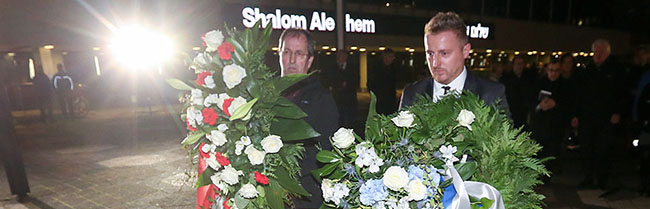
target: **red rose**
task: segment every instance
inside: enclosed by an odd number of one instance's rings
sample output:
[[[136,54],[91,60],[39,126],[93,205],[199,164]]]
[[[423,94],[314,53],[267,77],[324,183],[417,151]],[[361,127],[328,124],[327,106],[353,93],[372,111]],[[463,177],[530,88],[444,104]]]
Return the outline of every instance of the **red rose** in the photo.
[[[214,109],[210,108],[204,108],[202,112],[202,115],[204,120],[203,122],[210,125],[214,125],[215,124],[218,117],[218,115],[216,111]]]
[[[196,83],[200,86],[205,85],[205,81],[204,81],[207,76],[211,76],[212,74],[210,72],[204,71],[206,72],[202,72],[197,75]]]
[[[259,183],[267,185],[268,183],[268,178],[264,175],[260,173],[257,171],[254,172],[255,176],[255,180]]]
[[[189,121],[190,120],[186,119],[187,128],[191,131],[195,131],[198,129],[190,125]]]
[[[228,42],[226,42],[224,41],[217,49],[218,53],[220,58],[224,60],[230,60],[232,55],[231,53],[235,51],[234,46]]]
[[[216,160],[221,164],[219,165],[226,166],[230,164],[230,161],[224,156],[219,152],[218,152],[215,154]]]
[[[223,105],[223,110],[225,114],[229,117],[231,116],[231,115],[228,110],[228,109],[231,105],[231,104],[234,100],[234,98],[227,98],[229,99],[225,99]]]
[[[203,146],[205,146],[205,142],[202,142],[199,147],[199,151],[200,155],[204,158],[209,158],[209,153],[207,153],[203,152]]]
[[[203,44],[201,45],[206,46],[206,44],[204,40],[205,38],[206,33],[205,33],[204,34],[203,33],[201,37],[202,43]]]
[[[227,206],[229,205],[227,204],[229,199],[227,198],[226,198],[223,203],[224,204],[222,204],[225,209],[231,209],[231,206]]]

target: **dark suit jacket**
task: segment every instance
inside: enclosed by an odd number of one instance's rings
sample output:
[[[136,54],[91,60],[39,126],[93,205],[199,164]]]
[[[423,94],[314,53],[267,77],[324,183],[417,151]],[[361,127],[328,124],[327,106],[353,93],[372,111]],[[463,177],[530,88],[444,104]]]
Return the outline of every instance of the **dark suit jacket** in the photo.
[[[508,112],[508,105],[505,94],[505,88],[502,84],[479,77],[473,73],[468,71],[464,86],[464,90],[469,91],[477,95],[489,105],[497,104],[499,108]],[[403,91],[400,103],[400,109],[413,105],[414,102],[418,95],[428,95],[432,97],[434,83],[434,79],[431,77],[406,85]]]

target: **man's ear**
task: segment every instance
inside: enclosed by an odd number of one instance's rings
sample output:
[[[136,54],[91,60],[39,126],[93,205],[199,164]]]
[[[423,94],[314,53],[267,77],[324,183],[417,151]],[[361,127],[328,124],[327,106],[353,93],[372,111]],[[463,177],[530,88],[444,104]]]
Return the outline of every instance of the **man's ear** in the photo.
[[[468,57],[470,53],[471,48],[471,44],[470,43],[466,43],[463,47],[462,49],[463,55],[463,56],[465,59],[468,58]]]
[[[314,59],[314,56],[310,56],[307,61],[306,64],[306,69],[308,72],[311,67],[312,63]]]

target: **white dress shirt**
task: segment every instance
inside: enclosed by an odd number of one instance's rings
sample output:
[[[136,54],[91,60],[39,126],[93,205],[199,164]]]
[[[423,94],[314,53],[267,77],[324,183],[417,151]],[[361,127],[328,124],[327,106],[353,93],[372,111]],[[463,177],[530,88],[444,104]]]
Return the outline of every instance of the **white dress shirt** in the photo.
[[[434,80],[434,84],[432,96],[433,101],[436,102],[443,96],[444,96],[444,91],[443,86],[449,86],[450,88],[449,92],[453,92],[458,94],[462,93],[467,75],[467,70],[465,66],[464,68],[460,75],[453,80],[448,84],[447,85],[443,84],[440,83]]]

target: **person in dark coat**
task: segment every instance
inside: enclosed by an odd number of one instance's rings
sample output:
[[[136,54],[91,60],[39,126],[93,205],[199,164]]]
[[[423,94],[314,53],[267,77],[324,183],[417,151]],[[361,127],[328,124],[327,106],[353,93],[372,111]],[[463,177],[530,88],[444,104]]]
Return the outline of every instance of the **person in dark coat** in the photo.
[[[538,154],[541,158],[554,156],[558,156],[564,129],[564,118],[566,101],[566,97],[562,80],[559,79],[560,75],[560,64],[557,60],[553,60],[546,68],[544,76],[537,80],[533,91],[537,97],[533,111],[531,115],[531,120],[532,138],[536,140],[539,144],[543,146],[542,151]],[[548,164],[551,171],[557,170],[557,160],[553,160]]]
[[[332,76],[333,82],[333,92],[336,103],[338,107],[339,114],[339,123],[345,127],[352,128],[356,122],[357,112],[357,89],[359,86],[360,81],[359,68],[359,63],[348,59],[348,53],[342,50],[337,52],[336,61],[334,65],[329,67],[331,69],[335,69],[333,72],[334,76]]]
[[[482,78],[469,72],[464,65],[464,61],[469,55],[471,44],[469,43],[464,22],[458,15],[452,12],[439,13],[430,20],[425,27],[425,33],[424,38],[427,61],[431,76],[425,79],[408,85],[404,88],[400,103],[400,109],[406,107],[411,106],[419,95],[429,95],[435,102],[442,96],[452,92],[461,92],[465,90],[473,93],[490,105],[498,105],[503,111],[508,112],[508,106],[505,94],[505,89],[502,84]]]
[[[505,73],[504,74],[500,81],[505,87],[506,97],[508,101],[509,108],[512,118],[514,127],[518,128],[523,126],[524,130],[528,130],[528,117],[531,111],[530,104],[535,101],[534,93],[531,87],[536,78],[535,73],[529,69],[525,69],[525,60],[521,57],[518,56],[513,59],[512,71]]]
[[[67,73],[64,68],[62,64],[57,64],[58,72],[53,76],[52,81],[54,87],[56,98],[58,102],[61,109],[62,114],[67,118],[71,118],[73,116],[72,99],[72,92],[74,88],[74,83],[71,77]]]
[[[319,79],[316,75],[312,75],[296,84],[284,91],[284,96],[301,108],[308,115],[304,120],[321,135],[315,139],[309,139],[300,142],[304,144],[305,151],[303,159],[299,162],[301,167],[301,172],[299,180],[302,185],[312,196],[294,200],[295,208],[319,208],[323,201],[322,191],[319,184],[314,178],[311,172],[317,169],[321,166],[316,159],[316,155],[318,151],[317,145],[326,150],[331,150],[332,146],[329,140],[338,127],[338,114],[336,104],[330,92],[324,88]],[[300,29],[287,29],[281,35],[279,41],[281,76],[296,74],[306,74],[311,66],[314,58],[314,42],[308,31]]]
[[[588,64],[586,69],[578,74],[578,85],[577,105],[577,116],[572,119],[572,125],[577,125],[580,136],[582,153],[585,159],[584,168],[585,178],[579,185],[586,188],[597,186],[603,189],[607,189],[609,181],[612,159],[616,142],[620,140],[620,127],[621,113],[624,108],[622,104],[624,93],[622,66],[618,64],[610,57],[611,49],[609,42],[603,39],[598,39],[592,44],[592,48],[594,55],[592,59]]]
[[[43,71],[42,66],[37,66],[35,71],[35,75],[32,81],[35,91],[37,98],[36,97],[37,105],[40,110],[40,116],[41,122],[46,123],[52,119],[52,106],[51,102],[52,98],[52,84],[49,79],[47,75]]]
[[[646,83],[640,88],[638,99],[637,97],[636,112],[636,118],[641,126],[641,135],[638,137],[641,142],[639,142],[640,158],[639,183],[640,188],[639,192],[643,195],[650,196],[650,84]],[[646,72],[644,76],[650,76],[650,72]]]
[[[380,114],[389,114],[393,113],[397,110],[396,103],[396,80],[398,69],[397,63],[395,63],[395,52],[392,50],[387,48],[382,53],[381,59],[376,61],[375,64],[368,69],[368,81],[367,85],[369,90],[375,94],[377,100],[376,103],[376,111]]]

